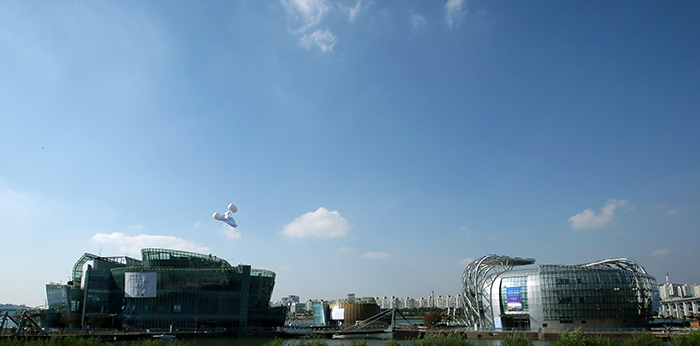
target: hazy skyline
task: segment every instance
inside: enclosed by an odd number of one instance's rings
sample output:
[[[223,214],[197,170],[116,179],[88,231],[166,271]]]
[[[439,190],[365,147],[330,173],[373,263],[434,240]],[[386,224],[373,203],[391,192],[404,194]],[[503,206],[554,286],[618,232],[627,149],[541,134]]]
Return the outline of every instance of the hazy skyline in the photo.
[[[273,300],[293,294],[303,299],[337,299],[348,295],[418,297],[460,294],[462,272],[469,261],[488,254],[535,258],[538,264],[576,264],[617,257],[632,258],[663,282],[666,269],[674,283],[700,284],[698,240],[700,236],[700,2],[600,1],[577,2],[444,0],[440,1],[319,0],[205,1],[194,2],[144,1],[67,2],[7,1],[0,3],[0,224],[2,240],[0,303],[39,305],[45,301],[45,283],[69,281],[72,267],[83,253],[140,258],[141,247],[162,247],[205,253],[277,272]],[[225,212],[229,202],[237,205],[236,229],[211,218],[214,212]]]

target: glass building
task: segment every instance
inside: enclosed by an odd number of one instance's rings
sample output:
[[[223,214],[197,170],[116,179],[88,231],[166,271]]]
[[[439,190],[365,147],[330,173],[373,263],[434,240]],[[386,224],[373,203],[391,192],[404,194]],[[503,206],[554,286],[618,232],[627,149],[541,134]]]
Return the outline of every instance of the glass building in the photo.
[[[644,328],[653,314],[656,280],[634,261],[626,258],[611,259],[578,265],[546,265],[532,266],[536,260],[494,255],[488,255],[474,261],[468,265],[463,274],[463,295],[465,299],[465,315],[468,325],[475,328],[494,329],[554,330],[580,327],[592,329],[611,328]],[[527,267],[514,269],[519,266]]]
[[[60,312],[61,319],[52,322],[53,326],[78,327],[86,326],[137,329],[171,328],[177,330],[223,328],[226,332],[246,331],[283,325],[286,313],[286,307],[271,308],[269,304],[275,281],[275,273],[267,270],[253,269],[248,265],[231,266],[227,261],[214,256],[167,249],[142,249],[142,260],[125,257],[101,257],[90,254],[83,255],[75,264],[71,281],[66,285],[46,285],[49,309]]]

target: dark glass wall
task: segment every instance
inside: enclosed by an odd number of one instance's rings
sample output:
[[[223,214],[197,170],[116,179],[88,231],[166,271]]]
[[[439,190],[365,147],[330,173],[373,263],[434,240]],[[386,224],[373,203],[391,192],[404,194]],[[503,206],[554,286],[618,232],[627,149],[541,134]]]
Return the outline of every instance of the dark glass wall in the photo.
[[[652,315],[652,286],[656,284],[656,280],[652,276],[632,271],[612,268],[597,267],[542,265],[541,270],[541,283],[544,320],[557,321],[564,323],[570,323],[574,320],[589,320],[612,319],[622,320],[647,319]]]
[[[250,266],[239,266],[235,267],[212,269],[158,268],[121,268],[113,270],[114,280],[123,292],[124,278],[126,272],[157,272],[157,296],[152,298],[123,298],[124,302],[123,316],[126,324],[135,327],[165,328],[171,325],[175,328],[197,328],[205,325],[211,327],[236,327],[247,326],[250,278]]]

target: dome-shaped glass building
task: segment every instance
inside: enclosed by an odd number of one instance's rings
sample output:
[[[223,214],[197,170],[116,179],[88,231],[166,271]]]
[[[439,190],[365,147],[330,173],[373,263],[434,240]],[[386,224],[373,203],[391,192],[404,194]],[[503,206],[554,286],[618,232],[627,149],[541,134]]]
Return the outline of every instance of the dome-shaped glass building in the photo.
[[[578,265],[544,265],[534,266],[535,260],[531,258],[518,258],[496,255],[487,255],[470,263],[464,271],[462,291],[465,302],[465,315],[468,326],[473,328],[518,329],[530,330],[547,329],[553,330],[579,327],[588,328],[644,328],[653,313],[655,305],[658,300],[658,290],[655,278],[647,273],[644,268],[631,259],[624,258],[610,259]]]

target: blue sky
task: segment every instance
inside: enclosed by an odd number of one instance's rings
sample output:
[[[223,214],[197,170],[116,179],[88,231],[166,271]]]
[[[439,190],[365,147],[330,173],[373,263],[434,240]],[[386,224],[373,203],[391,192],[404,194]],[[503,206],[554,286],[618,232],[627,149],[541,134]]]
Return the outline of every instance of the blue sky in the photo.
[[[460,294],[461,274],[468,261],[491,253],[534,258],[541,264],[577,264],[615,257],[634,258],[661,282],[667,269],[673,282],[699,284],[700,194],[700,5],[693,1],[378,1],[358,0],[208,1],[146,1],[4,1],[0,6],[0,230],[2,234],[0,303],[42,305],[47,282],[67,282],[74,262],[84,253],[139,257],[141,247],[163,247],[207,253],[278,273],[273,300],[292,294],[308,299],[337,299],[347,295],[417,297]],[[238,205],[236,230],[212,218],[213,212],[224,212],[229,202]]]

